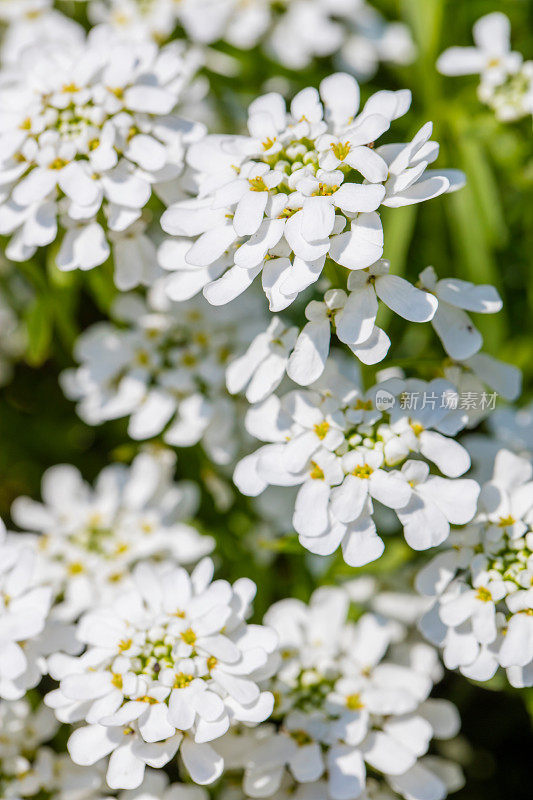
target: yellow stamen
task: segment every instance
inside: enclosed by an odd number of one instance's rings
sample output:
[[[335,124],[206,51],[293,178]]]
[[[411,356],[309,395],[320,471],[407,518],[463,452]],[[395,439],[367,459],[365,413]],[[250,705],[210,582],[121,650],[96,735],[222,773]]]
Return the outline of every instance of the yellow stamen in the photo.
[[[326,420],[321,423],[314,425],[314,430],[319,439],[322,440],[325,438],[329,430],[330,426]]]
[[[312,469],[310,473],[310,477],[315,480],[323,480],[325,476],[323,471],[315,461],[311,461]]]
[[[367,464],[363,465],[359,465],[355,467],[351,474],[358,478],[365,479],[369,479],[374,469]]]

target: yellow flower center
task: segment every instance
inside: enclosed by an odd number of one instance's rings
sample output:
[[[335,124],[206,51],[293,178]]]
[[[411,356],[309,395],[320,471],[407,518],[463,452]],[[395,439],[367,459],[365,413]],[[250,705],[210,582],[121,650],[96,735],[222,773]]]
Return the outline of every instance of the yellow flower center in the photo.
[[[367,464],[363,465],[359,465],[355,467],[351,474],[358,478],[365,479],[369,479],[374,469]]]
[[[346,696],[346,706],[348,709],[353,711],[362,709],[364,706],[358,693],[354,693]]]
[[[294,730],[290,732],[291,738],[296,742],[298,746],[302,746],[308,744],[309,744],[313,741],[311,736],[307,732],[303,730]]]
[[[49,168],[53,170],[59,170],[65,167],[68,163],[68,161],[59,157],[57,157],[49,164]]]
[[[344,160],[350,151],[351,147],[350,143],[346,142],[346,143],[339,142],[331,144],[331,149],[335,156],[340,160]]]
[[[492,600],[492,596],[490,591],[484,587],[479,587],[476,594],[476,598],[484,602],[488,602]]]
[[[112,677],[112,678],[111,682],[113,686],[119,689],[122,689],[123,685],[122,675],[118,674],[119,673],[114,673]]]
[[[253,178],[249,178],[248,181],[250,185],[250,190],[258,192],[268,191],[268,188],[265,183],[262,177],[257,177]]]
[[[322,440],[325,438],[330,428],[330,424],[326,421],[322,422],[314,425],[314,430],[319,439]]]
[[[364,401],[360,399],[357,399],[355,403],[355,410],[372,410],[372,401],[370,400]]]
[[[180,634],[183,641],[187,644],[193,646],[196,641],[196,635],[194,631],[190,628]]]
[[[174,681],[173,688],[178,689],[186,688],[193,680],[195,676],[181,672],[175,675],[175,679]]]
[[[315,480],[323,480],[325,476],[323,471],[316,462],[312,461],[311,463],[312,467],[310,474],[310,477]]]

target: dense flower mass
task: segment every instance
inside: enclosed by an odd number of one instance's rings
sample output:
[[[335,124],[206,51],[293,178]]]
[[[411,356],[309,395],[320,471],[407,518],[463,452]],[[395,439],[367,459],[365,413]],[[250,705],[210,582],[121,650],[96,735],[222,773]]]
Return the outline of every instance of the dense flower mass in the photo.
[[[360,90],[354,78],[341,72],[322,80],[319,93],[310,87],[296,94],[287,113],[284,98],[273,92],[256,99],[249,108],[247,137],[210,136],[190,147],[186,161],[197,172],[198,197],[173,204],[162,216],[162,228],[177,238],[166,243],[160,259],[161,266],[174,272],[166,284],[169,297],[184,301],[202,289],[210,304],[223,305],[243,293],[259,274],[272,311],[279,311],[289,306],[300,293],[319,279],[327,258],[350,270],[361,270],[373,264],[383,253],[383,231],[378,209],[381,205],[395,207],[418,203],[459,187],[464,177],[456,171],[435,171],[426,169],[438,156],[438,145],[430,140],[432,126],[428,122],[409,143],[374,147],[374,143],[411,105],[410,91],[379,92],[371,96],[359,114]]]
[[[507,3],[509,19],[485,0],[468,3],[374,0],[0,0],[0,518],[0,601],[0,800],[445,800],[467,784],[461,798],[530,800],[528,716],[533,714],[533,465],[531,229],[533,70],[527,3]],[[471,86],[444,77],[479,75],[477,99]]]
[[[282,663],[270,685],[276,699],[272,720],[276,724],[259,736],[257,730],[228,740],[227,748],[244,767],[244,792],[249,797],[283,796],[295,790],[334,800],[352,800],[372,794],[372,777],[379,777],[387,798],[387,784],[402,797],[418,800],[428,797],[443,798],[447,795],[446,763],[426,755],[432,738],[451,738],[458,732],[459,720],[455,707],[448,701],[428,699],[434,681],[440,677],[439,665],[431,649],[419,643],[399,641],[404,637],[397,624],[379,615],[365,613],[356,624],[347,620],[349,598],[343,589],[324,587],[314,592],[308,605],[293,599],[279,601],[268,612],[264,620],[279,634]],[[370,773],[367,787],[367,768]]]
[[[16,800],[20,797],[39,800],[44,797],[56,800],[69,800],[73,797],[83,800],[101,800],[103,779],[99,771],[76,766],[66,754],[55,752],[48,744],[57,733],[59,726],[52,712],[41,704],[35,711],[26,700],[0,701],[0,722],[2,733],[0,737],[0,790],[5,800]]]
[[[0,133],[1,234],[11,237],[5,253],[14,261],[25,261],[40,247],[52,244],[64,230],[56,262],[61,270],[90,269],[105,262],[111,251],[108,232],[126,237],[131,226],[139,219],[154,190],[177,177],[182,170],[185,145],[202,134],[202,126],[187,121],[172,113],[197,64],[194,55],[175,43],[160,51],[155,44],[103,46],[89,40],[85,46],[57,46],[54,42],[43,48],[34,47],[25,52],[20,71],[8,73],[0,86],[0,101],[3,111]],[[118,285],[128,289],[131,277],[121,271],[117,275]]]
[[[76,355],[81,364],[77,370],[64,373],[62,384],[68,396],[79,401],[78,411],[85,421],[93,425],[129,415],[128,435],[134,439],[143,440],[160,435],[167,444],[179,447],[189,447],[200,442],[215,463],[228,463],[234,455],[238,444],[236,436],[236,408],[224,391],[225,368],[228,360],[256,330],[262,314],[252,297],[244,307],[241,303],[238,318],[231,306],[212,317],[208,312],[208,303],[193,300],[187,304],[169,303],[157,291],[152,293],[147,304],[133,295],[120,297],[112,311],[117,323],[99,323],[84,333],[77,342]]]
[[[261,43],[269,56],[291,70],[305,68],[313,59],[338,54],[340,62],[349,66],[360,79],[368,79],[375,73],[380,62],[406,64],[413,60],[415,49],[408,27],[398,22],[388,23],[372,5],[363,0],[252,0],[129,0],[90,0],[89,14],[93,22],[131,39],[153,38],[161,41],[169,37],[177,25],[181,25],[190,39],[199,44],[206,45],[222,40],[236,48],[247,50]]]
[[[499,666],[505,667],[511,684],[521,687],[533,685],[533,521],[533,468],[530,461],[502,449],[495,458],[493,478],[483,486],[479,500],[478,512],[468,527],[453,531],[449,541],[451,546],[435,557],[418,575],[418,587],[421,593],[435,597],[434,605],[421,622],[422,631],[434,642],[442,646],[446,667],[459,668],[464,674],[477,680],[489,680]]]
[[[107,774],[109,787],[132,789],[142,784],[145,766],[162,767],[179,751],[193,782],[208,785],[222,775],[223,761],[210,744],[237,723],[257,724],[271,715],[273,694],[260,691],[256,681],[270,670],[278,641],[275,632],[263,626],[245,624],[256,585],[244,578],[232,585],[224,581],[211,582],[214,565],[206,558],[191,573],[170,565],[159,569],[141,563],[133,571],[134,586],[119,595],[109,605],[89,611],[79,622],[77,636],[88,648],[82,656],[73,658],[59,654],[50,660],[51,674],[60,680],[60,687],[47,695],[46,701],[61,721],[75,722],[83,720],[87,723],[72,733],[67,747],[75,763],[90,766],[111,753]]]
[[[98,476],[94,490],[84,482],[78,470],[70,465],[60,465],[47,470],[42,481],[43,505],[25,497],[18,497],[11,510],[15,522],[26,531],[17,535],[17,540],[24,542],[32,541],[27,531],[39,533],[34,540],[38,556],[37,568],[42,580],[52,584],[56,597],[62,600],[54,607],[54,614],[64,619],[72,619],[114,593],[129,581],[131,568],[136,562],[148,558],[171,558],[174,563],[190,565],[195,563],[212,550],[214,543],[210,537],[200,535],[195,528],[183,521],[192,516],[198,504],[197,487],[192,483],[172,484],[171,473],[175,460],[168,451],[151,454],[147,452],[137,456],[130,468],[116,463],[107,467]]]
[[[439,378],[429,383],[415,380],[392,379],[375,385],[366,393],[356,384],[339,373],[327,372],[312,390],[294,390],[280,398],[273,395],[247,412],[246,429],[255,437],[268,443],[236,465],[234,480],[242,493],[254,496],[260,494],[268,485],[299,486],[292,522],[302,544],[314,554],[329,555],[341,545],[345,561],[352,566],[361,566],[380,557],[385,543],[377,533],[373,515],[375,501],[396,511],[408,544],[418,551],[434,546],[447,539],[451,524],[467,523],[474,515],[479,488],[471,479],[456,480],[470,467],[470,457],[463,447],[447,435],[456,432],[461,423],[453,414],[456,392],[452,384]],[[414,399],[423,394],[431,400],[425,405],[417,404]],[[430,474],[430,465],[436,466],[445,477]]]

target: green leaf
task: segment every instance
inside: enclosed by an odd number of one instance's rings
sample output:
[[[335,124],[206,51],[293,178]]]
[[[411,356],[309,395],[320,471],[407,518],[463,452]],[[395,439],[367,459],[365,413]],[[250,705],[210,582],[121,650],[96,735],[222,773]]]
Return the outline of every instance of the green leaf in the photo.
[[[52,338],[52,331],[53,323],[48,302],[48,298],[40,296],[35,299],[26,312],[25,319],[27,330],[28,342],[26,354],[26,361],[32,366],[36,367],[42,365],[49,355]]]

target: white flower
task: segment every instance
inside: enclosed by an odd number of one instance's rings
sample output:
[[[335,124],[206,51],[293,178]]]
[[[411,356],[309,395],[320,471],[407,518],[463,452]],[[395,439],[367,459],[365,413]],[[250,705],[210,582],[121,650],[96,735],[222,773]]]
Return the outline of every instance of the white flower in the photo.
[[[479,74],[484,82],[496,85],[502,84],[509,74],[515,73],[520,67],[522,60],[521,54],[510,51],[510,21],[502,12],[494,12],[480,18],[474,25],[473,32],[475,47],[451,47],[438,58],[437,69],[445,75],[458,75]]]
[[[229,392],[233,394],[246,390],[245,394],[248,402],[253,403],[263,400],[275,390],[283,378],[291,352],[296,341],[297,333],[297,328],[285,326],[280,317],[274,316],[266,330],[255,337],[244,355],[233,360],[229,365],[226,371],[226,385]]]
[[[465,425],[469,428],[476,427],[482,419],[489,417],[495,406],[496,394],[507,400],[516,400],[521,391],[522,375],[520,370],[516,367],[496,359],[486,353],[477,353],[464,361],[444,365],[444,375],[456,387],[460,397],[464,398],[462,405],[449,418],[455,415],[461,418],[461,426]]]
[[[157,290],[151,292],[147,303],[132,295],[120,296],[111,311],[116,322],[98,323],[83,334],[77,342],[75,354],[82,366],[62,374],[62,385],[67,396],[80,401],[77,412],[89,424],[99,424],[104,421],[129,416],[128,435],[135,440],[148,439],[162,434],[165,442],[172,446],[189,447],[200,442],[215,463],[229,463],[238,445],[235,431],[237,411],[225,391],[225,368],[228,361],[260,327],[262,316],[252,296],[237,316],[231,306],[212,316],[207,303],[200,298],[185,304],[176,304],[158,296]]]
[[[432,738],[450,738],[458,732],[459,721],[456,709],[447,701],[427,699],[433,684],[434,661],[428,648],[406,643],[392,645],[402,636],[394,623],[380,616],[365,613],[356,624],[347,621],[348,597],[345,590],[323,587],[314,592],[308,606],[295,599],[284,600],[272,606],[264,620],[278,632],[283,661],[269,685],[278,699],[271,719],[277,727],[244,737],[244,748],[231,734],[227,745],[244,767],[244,793],[252,797],[270,797],[285,786],[295,785],[307,797],[304,789],[314,787],[331,800],[350,800],[374,796],[372,779],[367,785],[367,764],[386,791],[387,783],[404,797],[420,800],[428,796],[445,797],[445,785],[421,758],[426,753]]]
[[[437,70],[446,75],[457,75],[480,74],[480,82],[478,89],[479,99],[493,109],[498,119],[504,121],[513,121],[533,113],[533,61],[524,62],[521,54],[511,50],[510,43],[511,32],[509,19],[502,12],[493,12],[479,19],[474,25],[473,34],[476,47],[451,47],[441,54],[437,62]]]
[[[533,576],[533,471],[530,461],[502,449],[495,458],[493,479],[482,487],[477,514],[469,527],[455,531],[449,539],[453,549],[446,549],[434,558],[418,575],[417,586],[421,593],[435,598],[435,603],[421,621],[421,629],[432,641],[443,646],[445,665],[477,680],[488,680],[500,665],[507,669],[510,682],[516,686],[532,685],[533,681],[533,594],[531,588]]]
[[[28,0],[16,0],[12,3],[2,0],[0,10],[0,20],[3,14],[9,18],[10,23],[3,35],[0,47],[0,60],[3,65],[14,70],[19,68],[26,49],[37,45],[41,47],[50,45],[61,46],[83,46],[84,31],[81,25],[53,8],[51,0]]]
[[[52,591],[50,587],[38,584],[36,580],[36,559],[31,547],[21,546],[6,539],[5,526],[0,522],[0,696],[9,699],[17,699],[23,697],[27,689],[37,685],[42,675],[42,654],[36,640],[44,630],[52,599]]]
[[[101,29],[108,29],[113,35],[125,40],[134,41],[140,41],[152,39],[160,43],[170,38],[177,23],[178,5],[174,0],[144,0],[140,2],[136,0],[92,0],[87,11],[91,21],[99,34]]]
[[[434,294],[438,299],[438,308],[431,322],[446,351],[452,358],[460,361],[468,359],[479,351],[483,342],[481,334],[473,324],[466,311],[488,314],[497,313],[502,307],[502,302],[496,289],[489,285],[477,285],[458,279],[445,279],[439,280],[433,268],[428,266],[419,276],[421,287]]]
[[[182,783],[174,783],[170,784],[167,775],[161,770],[156,770],[148,768],[145,773],[145,777],[140,787],[132,790],[127,790],[120,792],[118,796],[119,800],[208,800],[209,796],[206,790],[199,786]]]
[[[47,695],[46,700],[61,721],[85,720],[86,724],[71,733],[67,748],[75,763],[90,766],[111,753],[106,779],[111,788],[135,789],[142,782],[146,765],[159,768],[169,762],[179,749],[185,765],[195,783],[210,784],[223,772],[223,761],[209,744],[239,721],[255,725],[270,715],[273,704],[272,694],[260,691],[256,678],[268,674],[277,643],[276,633],[266,627],[244,623],[256,586],[246,578],[232,585],[224,581],[211,582],[214,564],[205,558],[190,575],[183,569],[168,565],[157,569],[143,562],[133,570],[134,587],[116,597],[112,604],[86,613],[78,625],[77,636],[88,648],[78,659],[59,654],[50,660],[51,674],[60,680],[60,687]]]
[[[302,70],[314,59],[339,54],[339,61],[350,68],[362,80],[372,77],[381,61],[405,64],[414,58],[414,46],[408,28],[400,23],[388,23],[377,10],[363,0],[292,0],[282,6],[274,0],[181,0],[176,12],[189,38],[204,45],[221,39],[240,49],[248,49],[260,43],[271,57],[288,69]]]
[[[198,488],[191,483],[172,484],[172,473],[176,459],[169,450],[142,453],[135,458],[130,468],[120,464],[113,464],[103,469],[97,479],[94,490],[84,482],[78,470],[71,465],[59,465],[48,470],[43,477],[42,485],[43,505],[25,497],[17,498],[12,507],[12,517],[20,528],[40,534],[35,539],[39,575],[53,585],[56,596],[63,598],[54,609],[54,616],[73,620],[82,612],[107,599],[128,583],[132,565],[141,560],[153,557],[171,557],[176,563],[192,565],[212,550],[214,543],[211,537],[201,535],[183,520],[191,518],[198,504]],[[19,534],[21,542],[29,541],[29,533]]]
[[[276,317],[265,333],[259,335],[243,357],[233,362],[227,370],[227,386],[231,393],[241,392],[254,375],[245,395],[250,402],[256,402],[263,399],[276,389],[283,377],[284,371],[297,384],[307,386],[322,376],[329,355],[332,328],[340,342],[345,343],[363,364],[373,364],[383,360],[390,346],[390,339],[384,331],[375,325],[379,298],[408,321],[423,322],[433,319],[438,303],[436,297],[413,286],[403,278],[389,274],[389,262],[381,259],[366,270],[351,272],[348,277],[347,292],[341,289],[331,289],[325,292],[323,301],[312,300],[306,307],[305,314],[308,321],[295,339],[297,329],[286,324]],[[266,293],[276,302],[266,286]]]
[[[358,114],[360,96],[358,83],[347,74],[339,73],[322,80],[319,93],[310,87],[294,96],[288,113],[282,96],[273,92],[258,98],[249,106],[248,137],[211,136],[190,147],[186,161],[197,172],[198,197],[173,203],[162,216],[162,228],[177,238],[161,252],[160,266],[175,272],[167,284],[172,299],[187,299],[202,289],[210,303],[221,306],[241,294],[260,273],[272,311],[280,311],[294,301],[299,293],[319,279],[327,257],[352,271],[370,267],[383,254],[383,230],[377,210],[381,204],[398,205],[421,201],[461,186],[456,173],[423,175],[426,166],[436,155],[435,147],[430,144],[432,159],[416,155],[424,143],[385,147],[400,148],[397,177],[394,168],[370,145],[390,127],[392,121],[406,113],[410,105],[409,91],[375,93]],[[407,169],[409,188],[401,192],[396,183]],[[410,166],[414,157],[416,163],[415,174]]]
[[[2,796],[9,799],[38,797],[48,793],[55,800],[97,800],[101,798],[102,776],[98,768],[85,768],[74,765],[66,754],[59,754],[45,744],[55,736],[59,726],[52,712],[41,704],[33,711],[27,700],[0,701],[0,721],[2,732],[0,743],[0,773],[2,777]]]
[[[404,318],[416,322],[425,322],[433,318],[438,304],[435,297],[414,287],[407,281],[399,276],[389,275],[389,262],[381,259],[367,269],[349,273],[347,285],[348,293],[338,289],[329,290],[324,297],[324,302],[310,301],[305,312],[308,322],[299,335],[294,350],[288,362],[287,373],[292,380],[301,385],[308,385],[318,379],[323,372],[329,351],[330,329],[333,324],[339,341],[348,345],[354,354],[365,364],[375,364],[384,358],[390,345],[389,337],[375,325],[378,308],[378,298]]]
[[[39,248],[58,239],[58,224],[66,230],[55,262],[61,270],[90,269],[105,261],[110,253],[107,231],[123,231],[139,218],[153,191],[181,174],[186,145],[203,133],[203,128],[173,114],[181,93],[195,68],[195,57],[175,43],[159,51],[155,43],[99,45],[90,39],[82,46],[52,43],[43,49],[35,47],[24,52],[21,69],[5,78],[0,89],[0,101],[5,111],[0,132],[1,233],[11,237],[6,253],[13,260],[26,260]]]
[[[449,436],[447,398],[456,396],[453,386],[440,379],[430,382],[395,379],[376,385],[364,395],[357,386],[325,372],[315,390],[291,391],[280,399],[275,394],[250,409],[246,417],[246,428],[251,435],[268,443],[239,462],[234,473],[234,480],[241,493],[257,497],[268,485],[299,486],[292,523],[304,547],[317,554],[330,555],[341,544],[345,561],[352,566],[360,566],[378,558],[385,546],[377,532],[373,516],[373,501],[394,509],[404,527],[407,542],[416,549],[425,549],[443,541],[449,534],[449,522],[466,523],[474,516],[479,487],[473,480],[456,481],[429,475],[429,467],[423,462],[405,462],[410,454],[419,454],[450,478],[457,478],[469,468],[470,460],[467,451]],[[416,397],[428,399],[417,408]]]

